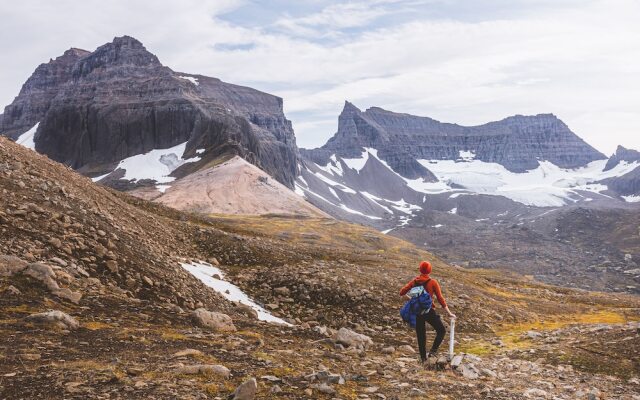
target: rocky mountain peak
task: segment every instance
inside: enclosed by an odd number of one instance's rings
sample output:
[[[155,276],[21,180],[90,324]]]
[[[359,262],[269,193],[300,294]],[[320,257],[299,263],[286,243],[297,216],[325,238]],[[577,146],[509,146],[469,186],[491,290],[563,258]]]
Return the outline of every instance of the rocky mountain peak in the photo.
[[[636,161],[640,161],[640,152],[632,149],[628,149],[620,145],[616,148],[616,152],[609,158],[605,167],[605,171],[612,169],[622,161],[631,162]]]
[[[69,59],[67,58],[77,59],[84,56],[88,55],[92,52],[85,50],[81,49],[72,47],[64,52],[62,56],[57,59],[65,58]]]
[[[359,108],[352,103],[346,100],[345,101],[344,106],[342,111],[340,115],[349,115],[358,114],[362,112]]]
[[[87,75],[96,69],[121,66],[132,67],[143,67],[160,68],[162,65],[156,56],[147,50],[141,42],[134,38],[129,36],[117,37],[111,42],[99,47],[92,53],[85,58],[74,67],[74,76],[78,77]]]

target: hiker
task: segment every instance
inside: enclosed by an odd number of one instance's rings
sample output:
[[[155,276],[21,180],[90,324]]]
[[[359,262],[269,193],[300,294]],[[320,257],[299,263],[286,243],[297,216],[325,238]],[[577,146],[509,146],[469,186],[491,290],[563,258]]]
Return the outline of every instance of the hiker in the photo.
[[[427,359],[436,353],[445,336],[446,330],[440,316],[436,313],[435,309],[432,305],[428,311],[424,310],[416,316],[416,325],[415,325],[419,351],[422,363],[425,363]],[[431,263],[427,261],[422,261],[419,268],[420,274],[404,286],[400,291],[400,295],[407,299],[411,299],[407,294],[412,288],[422,286],[429,294],[433,298],[434,294],[440,304],[448,314],[451,319],[457,318],[449,309],[443,296],[441,290],[439,283],[434,279],[430,278],[432,267]],[[426,352],[426,327],[425,322],[430,324],[436,332],[436,336],[428,355]]]

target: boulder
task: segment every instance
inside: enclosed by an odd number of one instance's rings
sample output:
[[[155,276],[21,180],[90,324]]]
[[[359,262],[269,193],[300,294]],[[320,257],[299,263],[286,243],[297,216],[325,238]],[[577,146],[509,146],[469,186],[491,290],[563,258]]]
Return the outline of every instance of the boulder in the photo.
[[[14,256],[4,255],[0,255],[0,277],[8,277],[13,275],[22,271],[26,268],[28,264],[24,261],[19,258]]]
[[[194,320],[199,326],[219,332],[232,332],[236,331],[236,328],[231,317],[225,314],[216,312],[212,312],[202,308],[197,308],[192,314]]]
[[[32,314],[26,317],[26,321],[41,324],[55,326],[63,329],[74,330],[78,328],[79,324],[77,320],[71,316],[61,311],[57,310],[52,310],[47,312]]]
[[[255,399],[255,397],[257,390],[257,383],[256,379],[252,377],[237,387],[233,394],[232,400],[251,400]]]
[[[31,277],[42,282],[50,291],[54,291],[60,289],[60,288],[55,279],[56,276],[53,268],[48,265],[43,264],[39,263],[33,263],[28,265],[26,269],[23,272],[23,274]]]
[[[352,347],[360,349],[365,349],[369,346],[373,344],[373,342],[371,338],[367,336],[353,331],[343,327],[336,332],[334,339],[336,343],[341,344],[348,347]]]
[[[227,380],[230,376],[230,370],[226,367],[222,365],[204,364],[197,365],[192,365],[180,367],[175,370],[176,374],[195,375],[195,374],[208,375],[214,375],[223,377]]]
[[[529,388],[531,389],[527,389],[524,393],[524,396],[528,398],[532,398],[537,399],[542,398],[546,398],[550,395],[545,391],[540,389],[534,388]]]

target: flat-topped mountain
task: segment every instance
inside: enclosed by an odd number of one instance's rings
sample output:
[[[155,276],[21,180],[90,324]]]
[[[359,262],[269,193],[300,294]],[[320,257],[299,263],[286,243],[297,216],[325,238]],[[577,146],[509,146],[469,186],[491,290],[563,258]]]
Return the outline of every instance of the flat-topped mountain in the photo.
[[[536,168],[539,160],[545,160],[563,168],[576,168],[606,157],[578,137],[559,119],[550,113],[531,116],[512,116],[499,121],[470,127],[440,122],[430,118],[392,112],[374,106],[363,112],[347,101],[339,118],[338,132],[320,149],[304,151],[305,156],[318,163],[326,164],[331,153],[346,158],[356,158],[360,156],[363,148],[375,148],[380,158],[388,163],[394,171],[408,178],[432,176],[413,160],[419,159],[434,160],[457,160],[461,152],[471,152],[477,160],[503,165],[508,171],[521,172]]]
[[[286,186],[292,187],[297,171],[297,149],[291,123],[284,115],[282,99],[250,88],[229,84],[213,78],[176,72],[165,66],[136,39],[124,35],[92,51],[70,49],[54,60],[39,66],[23,86],[19,94],[0,117],[0,133],[34,149],[89,176],[112,174],[109,182],[116,186],[129,187],[133,184],[151,184],[159,180],[136,175],[132,168],[126,172],[120,162],[128,158],[160,149],[177,148],[181,151],[165,158],[162,164],[168,166],[155,174],[180,176],[180,165],[196,163],[191,170],[204,166],[222,155],[239,155],[264,170]]]

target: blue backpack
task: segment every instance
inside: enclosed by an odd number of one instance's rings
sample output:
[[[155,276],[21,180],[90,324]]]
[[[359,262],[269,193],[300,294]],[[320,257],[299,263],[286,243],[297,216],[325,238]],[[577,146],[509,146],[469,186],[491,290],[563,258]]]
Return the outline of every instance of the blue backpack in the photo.
[[[411,298],[404,304],[400,310],[400,314],[403,320],[413,328],[416,327],[417,316],[422,313],[426,313],[431,309],[433,302],[430,294],[426,291],[422,285],[413,288],[408,294]]]

